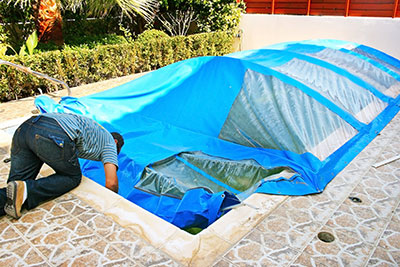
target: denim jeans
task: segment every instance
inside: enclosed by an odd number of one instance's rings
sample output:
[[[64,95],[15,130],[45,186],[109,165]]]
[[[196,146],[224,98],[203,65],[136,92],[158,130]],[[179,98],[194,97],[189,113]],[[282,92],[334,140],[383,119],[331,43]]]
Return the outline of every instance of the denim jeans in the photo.
[[[18,180],[26,182],[27,187],[28,197],[23,206],[29,210],[34,208],[42,202],[55,198],[71,190],[79,185],[81,180],[81,172],[76,150],[75,143],[68,136],[61,127],[54,119],[43,116],[37,116],[29,119],[22,124],[16,131],[13,137],[11,149],[11,165],[8,182]],[[37,179],[36,178],[44,162],[48,165],[55,171],[55,174]],[[0,215],[4,214],[3,210],[6,200],[6,191],[4,188],[0,190]]]

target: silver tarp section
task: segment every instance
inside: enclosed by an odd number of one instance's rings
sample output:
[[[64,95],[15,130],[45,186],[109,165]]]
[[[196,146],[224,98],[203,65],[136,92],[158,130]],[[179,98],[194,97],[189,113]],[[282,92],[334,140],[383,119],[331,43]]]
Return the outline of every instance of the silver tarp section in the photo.
[[[247,146],[269,148],[281,150],[287,150],[298,153],[310,152],[322,160],[332,153],[357,133],[355,129],[336,114],[320,103],[297,88],[285,83],[273,76],[264,75],[249,69],[245,75],[243,87],[235,101],[227,118],[220,132],[219,138]]]
[[[311,53],[307,55],[326,61],[344,69],[354,75],[359,77],[371,85],[384,94],[391,97],[395,98],[400,92],[400,86],[397,80],[387,73],[371,64],[369,61],[361,60],[356,56],[333,49],[327,48],[317,53]]]
[[[359,120],[367,124],[373,120],[376,116],[386,108],[387,104],[376,97],[369,91],[359,86],[346,77],[339,74],[329,69],[323,67],[300,59],[295,58],[286,63],[274,68],[274,69],[291,77],[299,81],[308,86],[336,104],[337,105],[351,114]]]
[[[199,152],[185,152],[158,162],[146,167],[139,182],[135,187],[151,193],[176,197],[182,197],[187,190],[199,187],[205,188],[214,193],[226,190],[237,193],[243,192],[253,187],[263,180],[269,180],[281,177],[290,178],[295,174],[291,169],[283,167],[268,169],[264,168],[253,159],[238,161],[215,157]]]

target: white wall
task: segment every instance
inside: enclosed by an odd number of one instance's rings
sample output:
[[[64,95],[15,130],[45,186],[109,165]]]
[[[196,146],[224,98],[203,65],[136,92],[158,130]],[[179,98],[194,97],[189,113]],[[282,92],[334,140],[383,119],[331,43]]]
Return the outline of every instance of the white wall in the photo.
[[[399,59],[400,59],[400,18],[381,18],[359,17],[310,16],[275,15],[253,14],[243,14],[240,25],[243,32],[241,50],[260,48],[270,44],[282,42],[324,38],[351,41],[373,47]]]

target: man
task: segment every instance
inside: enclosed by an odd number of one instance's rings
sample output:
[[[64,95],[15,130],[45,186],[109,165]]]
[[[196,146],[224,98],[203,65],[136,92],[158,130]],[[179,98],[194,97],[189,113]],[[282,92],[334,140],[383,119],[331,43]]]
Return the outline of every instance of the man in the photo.
[[[17,219],[21,216],[21,208],[33,209],[42,202],[52,199],[68,192],[79,185],[81,181],[81,172],[78,157],[91,160],[100,161],[104,164],[105,178],[105,186],[114,192],[118,192],[118,181],[117,174],[118,162],[117,157],[124,143],[122,136],[117,133],[110,133],[95,121],[81,115],[58,113],[47,113],[27,119],[16,131],[13,137],[11,149],[11,166],[6,188],[0,189],[0,216],[7,214]],[[36,178],[44,162],[56,172],[48,177],[37,179]]]

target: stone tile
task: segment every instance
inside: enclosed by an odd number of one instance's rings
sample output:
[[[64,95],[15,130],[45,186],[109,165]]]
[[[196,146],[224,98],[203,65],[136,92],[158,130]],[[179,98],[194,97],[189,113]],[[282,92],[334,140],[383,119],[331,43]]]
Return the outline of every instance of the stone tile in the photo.
[[[234,264],[225,259],[221,259],[217,260],[212,266],[215,267],[234,267],[239,265],[234,265]]]
[[[106,236],[104,236],[108,242],[114,246],[120,251],[136,262],[138,262],[146,266],[164,266],[178,266],[178,264],[165,255],[148,244],[128,230],[123,228],[117,224],[115,224],[111,232]]]
[[[303,252],[290,266],[294,267],[307,266],[312,266],[333,267],[337,267],[342,266],[340,262],[336,258],[324,255],[311,255],[307,253]]]
[[[40,255],[38,253],[34,248],[27,244],[24,244],[13,251],[11,251],[15,254],[20,258],[20,262],[25,262],[23,263],[27,265],[30,266],[36,265],[41,266],[49,266],[49,265],[44,258]]]
[[[8,253],[2,254],[0,256],[0,265],[3,266],[18,266],[16,265],[21,264],[19,258],[19,257],[14,254],[10,252],[6,252]]]
[[[356,179],[346,179],[346,178],[342,176],[338,176],[333,179],[327,186],[324,192],[320,193],[328,195],[331,200],[336,203],[336,205],[342,201],[351,191],[356,183],[358,183],[358,182],[360,178]]]
[[[193,235],[181,230],[175,232],[174,235],[169,238],[160,249],[176,261],[183,265],[197,266],[201,267],[211,265],[217,257],[227,251],[231,244],[217,236],[207,228],[197,235]]]
[[[388,230],[385,230],[378,245],[383,248],[389,250],[400,250],[400,232],[394,231],[390,229],[386,229]]]
[[[135,244],[139,242],[144,243],[144,242],[130,231],[116,224],[115,227],[112,232],[105,236],[104,237],[106,240],[116,246],[119,246],[120,250],[124,252],[125,254],[130,256],[131,252],[135,250]],[[121,244],[120,246],[118,245]]]
[[[218,220],[206,229],[207,230],[225,240],[229,243],[233,244],[237,242],[253,229],[257,226],[256,225],[272,212],[275,208],[287,198],[286,196],[282,196],[262,194],[254,194],[244,201],[245,205],[233,209],[223,216],[223,220]]]
[[[121,259],[123,260],[111,261],[108,263],[102,265],[102,266],[107,267],[141,267],[143,266],[136,262],[131,260],[132,259]],[[152,265],[155,266],[169,266],[167,265]]]
[[[10,168],[10,162],[6,163],[5,164],[4,160],[9,158],[10,157],[8,152],[4,147],[0,147],[0,188],[6,187],[7,183],[8,175]]]
[[[359,179],[359,177],[365,172],[365,168],[364,170],[359,168],[355,162],[357,160],[355,159],[349,163],[342,171],[339,175],[343,175],[351,181],[353,180],[351,179]]]
[[[280,266],[289,264],[299,253],[299,252],[289,246],[286,242],[285,237],[275,234],[266,234],[256,229],[238,243],[224,255],[225,258],[234,264],[240,266],[252,265],[263,266]]]
[[[73,219],[62,224],[52,225],[47,225],[43,220],[39,223],[35,224],[36,228],[35,234],[29,234],[33,231],[28,231],[27,235],[34,246],[40,253],[46,257],[50,263],[56,265],[64,263],[66,260],[70,260],[85,252],[87,248],[101,241],[101,238],[96,235],[93,231],[82,222],[75,218],[71,218]]]
[[[283,237],[285,244],[288,244],[292,248],[296,249],[300,249],[304,247],[309,241],[317,230],[323,226],[316,222],[311,219],[298,222],[291,220],[291,218],[278,216],[274,215],[270,215],[256,228],[266,236],[276,236]]]
[[[313,222],[320,223],[325,221],[330,215],[337,206],[337,202],[336,202],[329,197],[329,195],[324,192],[324,193],[307,196],[291,197],[275,210],[271,213],[274,215],[286,218],[292,222],[292,224],[295,223],[300,224]]]
[[[103,213],[107,210],[114,207],[119,200],[123,198],[117,194],[100,185],[86,177],[82,177],[82,181],[78,187],[71,191],[71,195],[72,194],[80,199],[84,199],[87,205]]]
[[[399,262],[399,261],[396,261],[396,260],[390,252],[380,247],[377,247],[374,252],[372,256],[370,258],[367,264],[369,266],[398,266]],[[400,258],[396,259],[398,260]]]
[[[311,205],[308,209],[314,221],[319,223],[323,223],[330,217],[333,212],[338,206],[338,201],[334,198],[332,198],[332,195],[328,193],[331,190],[328,188],[323,192],[322,193],[313,195],[305,196],[306,197],[310,200],[312,204]]]
[[[374,210],[373,208],[366,205],[362,205],[355,203],[348,203],[351,202],[348,198],[338,209],[333,215],[331,219],[326,224],[331,227],[352,228],[356,228],[362,226],[374,229],[382,229],[385,224],[385,219],[380,217]]]
[[[104,212],[105,216],[106,215],[123,227],[130,230],[136,235],[150,244],[155,248],[159,248],[165,245],[169,241],[167,240],[176,234],[183,231],[171,224],[138,206],[133,204],[129,201],[122,198],[118,204]]]
[[[3,161],[10,158],[9,154],[5,152],[5,150],[1,148],[0,149],[0,176],[4,178],[2,179],[6,179],[8,178],[8,174],[10,169],[10,162],[6,163]]]
[[[78,216],[78,218],[99,235],[105,237],[112,233],[114,228],[116,227],[116,223],[113,221],[108,217],[101,213],[100,213],[93,209],[90,209]]]
[[[67,266],[72,265],[78,266],[82,265],[87,266],[97,266],[112,265],[114,264],[122,266],[141,266],[136,264],[124,254],[119,251],[113,246],[102,240],[97,239],[90,243],[92,244],[87,243],[83,246],[77,246],[72,242],[62,242],[54,247],[50,247],[47,243],[47,246],[37,247],[41,252],[46,255],[50,262],[55,265]]]
[[[101,259],[101,264],[107,264],[113,261],[118,261],[127,259],[127,257],[113,246],[102,240],[91,246],[91,248],[95,251],[100,252],[98,253],[104,257],[100,257]]]
[[[74,195],[70,193],[68,193],[60,197],[55,200],[61,207],[68,211],[71,215],[79,217],[79,216],[88,211],[92,211],[94,209],[93,208],[84,202],[82,201]]]
[[[0,254],[6,254],[21,246],[26,242],[23,238],[16,230],[13,226],[13,225],[8,222],[8,219],[4,219],[0,220]]]
[[[374,203],[381,200],[375,200],[376,198],[367,194],[357,193],[353,191],[352,195],[360,198],[363,202],[359,203],[355,203],[347,199],[344,202],[332,216],[330,220],[326,224],[331,230],[335,232],[339,244],[342,244],[344,248],[348,245],[355,245],[359,243],[364,245],[366,247],[375,245],[387,223],[387,217],[380,217],[380,213],[375,211],[373,207]],[[394,205],[385,208],[392,210],[394,209]],[[369,181],[369,185],[374,184]],[[388,196],[383,197],[388,199]]]
[[[146,246],[142,248],[138,248],[137,254],[133,259],[137,262],[141,263],[145,266],[175,266],[175,267],[179,266],[179,264],[171,259],[170,257],[159,251],[149,246]]]
[[[36,208],[29,211],[23,211],[23,216],[18,220],[12,220],[13,224],[27,239],[31,240],[39,236],[47,233],[55,228],[59,227],[59,225],[68,222],[71,218],[71,214],[61,207],[59,203],[55,201],[50,201],[41,205]]]
[[[330,233],[334,235],[335,239],[332,243],[324,243],[315,236],[314,238],[305,249],[303,253],[307,253],[314,261],[321,260],[322,256],[330,260],[332,264],[337,263],[342,266],[363,266],[367,260],[373,249],[373,245],[366,242],[363,239],[357,232],[345,229],[334,229],[326,226],[321,229],[321,231]]]

